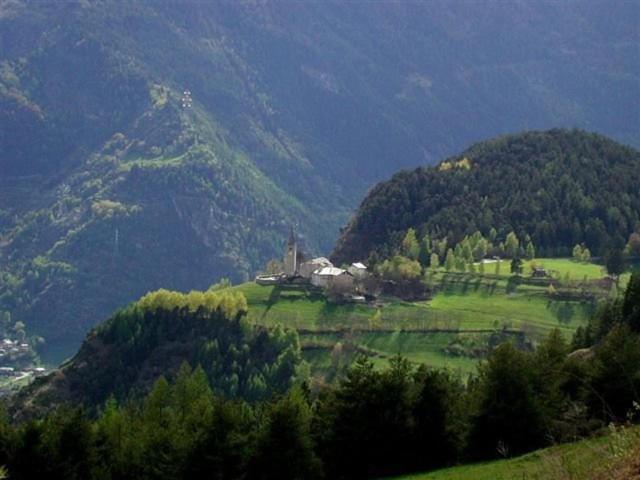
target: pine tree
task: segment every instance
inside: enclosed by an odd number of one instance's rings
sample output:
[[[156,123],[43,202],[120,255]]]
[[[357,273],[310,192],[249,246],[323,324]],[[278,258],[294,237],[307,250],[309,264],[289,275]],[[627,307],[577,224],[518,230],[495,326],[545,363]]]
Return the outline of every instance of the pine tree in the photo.
[[[446,255],[445,264],[445,270],[448,272],[454,269],[455,267],[455,257],[452,249],[450,247],[447,251]]]
[[[505,243],[505,252],[507,256],[513,258],[517,256],[519,252],[519,241],[514,231],[512,231],[507,235]]]
[[[439,258],[437,254],[433,253],[432,253],[430,257],[430,266],[433,271],[439,267]]]
[[[533,260],[535,257],[535,249],[532,242],[529,241],[527,244],[526,249],[526,256],[529,260]]]
[[[420,246],[418,242],[415,230],[413,228],[409,228],[402,242],[401,249],[403,255],[413,260],[417,260],[419,256],[420,250]]]

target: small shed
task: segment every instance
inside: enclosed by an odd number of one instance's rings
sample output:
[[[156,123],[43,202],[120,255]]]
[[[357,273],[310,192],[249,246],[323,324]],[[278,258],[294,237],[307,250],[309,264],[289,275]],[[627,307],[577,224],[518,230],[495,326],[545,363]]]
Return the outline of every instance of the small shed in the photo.
[[[545,268],[538,266],[534,266],[532,272],[532,277],[537,278],[544,278],[548,276],[548,272]]]

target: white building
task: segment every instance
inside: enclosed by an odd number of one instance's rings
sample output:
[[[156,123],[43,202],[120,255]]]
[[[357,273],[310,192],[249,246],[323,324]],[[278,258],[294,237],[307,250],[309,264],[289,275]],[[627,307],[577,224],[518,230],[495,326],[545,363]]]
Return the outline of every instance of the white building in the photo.
[[[323,267],[313,272],[311,276],[311,281],[312,285],[324,288],[332,286],[339,286],[347,289],[353,287],[353,277],[350,273],[343,269],[334,267]]]
[[[299,267],[299,273],[303,278],[310,279],[312,278],[312,274],[317,270],[327,267],[333,267],[333,265],[327,258],[323,257],[319,257],[302,263]]]
[[[361,279],[367,276],[368,270],[367,272],[367,267],[363,264],[359,262],[355,262],[357,263],[352,263],[348,268],[348,272],[352,275],[357,279]]]

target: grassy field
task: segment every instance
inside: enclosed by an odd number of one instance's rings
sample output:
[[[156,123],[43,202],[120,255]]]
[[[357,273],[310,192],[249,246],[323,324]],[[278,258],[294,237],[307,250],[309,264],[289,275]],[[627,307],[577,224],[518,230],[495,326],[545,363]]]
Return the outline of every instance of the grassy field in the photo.
[[[393,480],[564,480],[629,479],[627,469],[630,462],[637,461],[640,454],[640,426],[626,429],[618,429],[604,436],[574,443],[556,446],[511,459],[462,466],[435,471],[429,473],[397,477]]]
[[[527,276],[531,275],[533,265],[545,268],[552,277],[563,279],[568,273],[571,280],[580,281],[584,279],[591,280],[602,279],[606,274],[606,270],[603,265],[592,263],[587,263],[577,262],[568,258],[537,258],[523,263],[523,275]],[[510,275],[510,260],[501,260],[500,271],[502,275]],[[625,285],[630,277],[628,272],[620,276],[620,286]],[[486,273],[493,273],[495,269],[495,263],[491,264],[485,264],[485,269]]]
[[[475,370],[481,349],[478,345],[486,345],[491,336],[504,330],[511,334],[521,333],[531,343],[539,342],[552,328],[559,328],[568,340],[578,326],[585,325],[595,306],[594,299],[550,296],[547,281],[515,283],[510,275],[508,262],[503,262],[499,275],[495,275],[495,265],[485,265],[485,275],[438,272],[429,279],[437,293],[431,300],[420,302],[404,302],[397,299],[384,299],[375,305],[353,304],[336,305],[328,302],[320,290],[303,286],[260,286],[252,282],[236,286],[247,296],[250,320],[266,325],[281,324],[298,329],[306,359],[320,370],[328,368],[332,362],[331,352],[336,343],[349,344],[357,350],[370,354],[376,363],[385,363],[392,355],[401,354],[413,362],[454,369],[465,375]],[[564,278],[568,271],[575,283],[570,288],[577,293],[585,276],[590,281],[600,279],[603,275],[600,265],[576,263],[568,259],[536,259],[535,263],[548,269],[554,277]],[[591,292],[603,297],[607,292],[593,290],[595,283],[591,282]],[[531,265],[527,262],[524,277],[528,278]]]

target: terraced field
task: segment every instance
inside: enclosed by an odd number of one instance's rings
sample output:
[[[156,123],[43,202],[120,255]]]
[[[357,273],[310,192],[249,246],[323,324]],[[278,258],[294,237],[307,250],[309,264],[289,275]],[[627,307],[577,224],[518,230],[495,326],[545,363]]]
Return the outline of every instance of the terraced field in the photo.
[[[357,352],[370,354],[376,363],[385,363],[388,358],[400,353],[413,362],[454,369],[465,376],[474,371],[477,363],[493,344],[510,338],[525,347],[539,341],[553,328],[559,328],[568,340],[578,326],[585,325],[595,306],[595,300],[609,294],[597,282],[603,275],[600,265],[577,263],[567,259],[539,259],[534,262],[548,269],[554,278],[530,279],[530,262],[526,264],[523,279],[516,281],[511,277],[508,264],[504,261],[497,276],[491,263],[485,266],[485,274],[434,272],[428,279],[434,292],[433,299],[420,302],[405,302],[392,298],[382,298],[374,304],[335,304],[328,302],[321,291],[310,286],[260,286],[251,282],[236,286],[247,296],[250,320],[267,325],[281,324],[298,329],[306,357],[317,373],[326,373],[337,366],[346,364]],[[571,279],[565,286],[558,282],[568,271]],[[557,288],[548,289],[551,282]]]

